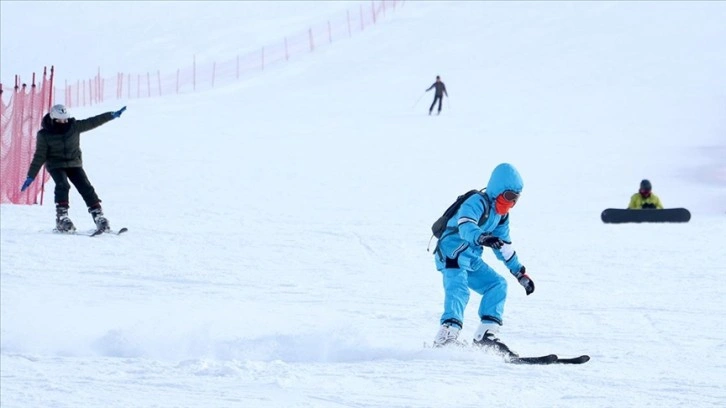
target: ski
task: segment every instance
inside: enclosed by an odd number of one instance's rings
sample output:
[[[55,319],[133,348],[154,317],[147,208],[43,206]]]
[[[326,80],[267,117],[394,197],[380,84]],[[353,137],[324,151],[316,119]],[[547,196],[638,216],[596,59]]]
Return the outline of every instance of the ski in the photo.
[[[503,359],[505,363],[521,365],[541,365],[564,364],[570,364],[577,365],[587,363],[590,359],[590,355],[584,355],[568,358],[569,357],[562,358],[555,354],[551,354],[539,356],[531,356],[521,357],[517,354],[513,352],[494,352]],[[483,350],[487,349],[468,344],[466,341],[456,341],[442,347],[428,344],[424,342],[424,348],[451,348],[463,350]]]
[[[591,356],[587,355],[582,355],[578,357],[568,358],[560,358],[558,357],[557,361],[554,363],[559,364],[583,364],[589,361]]]
[[[89,235],[90,237],[94,237],[103,234],[107,234],[120,235],[128,231],[128,228],[124,227],[117,231],[111,230],[96,230],[90,234]]]
[[[514,364],[540,365],[547,365],[552,364],[558,361],[558,356],[553,354],[548,355],[533,357],[526,357],[510,356],[504,358],[507,363]]]
[[[85,236],[94,237],[103,234],[120,235],[126,232],[128,232],[128,228],[125,227],[118,230],[101,230],[79,231],[75,229],[68,231],[62,231],[57,229],[53,229],[51,233],[63,235],[68,235]]]
[[[545,365],[556,364],[583,364],[589,361],[590,357],[586,355],[570,358],[561,358],[554,354],[550,354],[550,355],[534,357],[519,357],[513,356],[505,358],[508,363],[515,364]]]

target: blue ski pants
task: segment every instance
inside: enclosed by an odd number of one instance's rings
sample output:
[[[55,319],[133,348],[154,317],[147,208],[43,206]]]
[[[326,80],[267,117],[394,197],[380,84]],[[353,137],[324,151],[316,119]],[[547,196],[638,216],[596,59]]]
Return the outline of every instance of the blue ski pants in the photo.
[[[447,267],[439,269],[443,276],[443,286],[445,291],[444,312],[440,319],[442,324],[448,320],[454,320],[463,325],[465,309],[470,297],[470,289],[482,296],[478,312],[480,320],[496,322],[501,325],[504,305],[507,294],[507,282],[503,277],[479,258],[475,258],[469,267],[452,269]],[[438,262],[436,266],[442,266]]]

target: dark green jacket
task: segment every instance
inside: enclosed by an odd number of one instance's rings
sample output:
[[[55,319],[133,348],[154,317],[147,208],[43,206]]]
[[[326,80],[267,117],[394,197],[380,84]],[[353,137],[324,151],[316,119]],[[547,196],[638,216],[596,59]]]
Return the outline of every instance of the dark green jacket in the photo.
[[[111,111],[83,120],[69,119],[68,124],[65,129],[59,129],[51,120],[49,114],[44,115],[41,124],[41,128],[37,134],[36,150],[28,172],[28,177],[35,178],[44,163],[48,170],[59,168],[82,167],[82,153],[80,147],[80,134],[102,125],[114,119]]]

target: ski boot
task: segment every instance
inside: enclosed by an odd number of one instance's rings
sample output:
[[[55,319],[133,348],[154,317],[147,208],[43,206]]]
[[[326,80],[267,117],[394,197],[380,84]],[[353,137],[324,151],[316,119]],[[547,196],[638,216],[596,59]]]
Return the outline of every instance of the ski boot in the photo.
[[[69,233],[75,232],[76,229],[74,225],[68,215],[68,206],[58,205],[56,207],[56,232]]]
[[[110,223],[104,215],[100,203],[88,209],[91,215],[98,231],[102,231],[104,232],[110,230]]]
[[[442,324],[434,340],[433,345],[434,348],[437,348],[454,345],[459,346],[463,345],[458,340],[459,333],[461,329],[457,324],[448,321]]]
[[[474,337],[473,342],[474,345],[483,349],[488,349],[508,357],[518,357],[518,355],[509,349],[507,345],[503,343],[496,336],[499,326],[495,323],[481,323]]]

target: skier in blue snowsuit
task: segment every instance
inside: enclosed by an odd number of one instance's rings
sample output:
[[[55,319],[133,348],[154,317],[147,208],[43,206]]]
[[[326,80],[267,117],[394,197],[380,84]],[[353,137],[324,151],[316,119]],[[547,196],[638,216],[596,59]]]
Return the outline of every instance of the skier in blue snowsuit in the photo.
[[[464,322],[463,314],[470,297],[470,289],[482,295],[478,313],[481,323],[474,336],[474,344],[483,347],[493,347],[506,353],[510,350],[495,336],[502,323],[503,308],[507,293],[507,281],[482,260],[483,247],[490,247],[497,258],[504,263],[511,273],[525,289],[527,296],[534,291],[534,286],[512,245],[509,233],[509,211],[516,203],[523,189],[523,181],[515,167],[507,163],[501,163],[493,170],[485,191],[471,196],[463,202],[454,216],[448,221],[446,229],[439,239],[435,252],[436,267],[442,274],[445,293],[444,312],[440,319],[441,326],[433,345],[439,347],[449,343],[458,343],[457,339]]]

